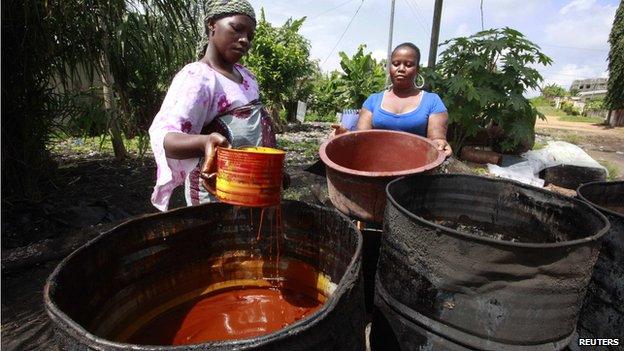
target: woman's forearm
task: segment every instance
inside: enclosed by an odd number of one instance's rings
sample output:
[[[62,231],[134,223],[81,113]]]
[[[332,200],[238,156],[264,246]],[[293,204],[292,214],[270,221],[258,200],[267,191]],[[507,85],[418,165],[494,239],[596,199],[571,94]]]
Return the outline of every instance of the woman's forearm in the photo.
[[[184,159],[204,156],[207,144],[210,140],[210,135],[200,135],[170,132],[165,135],[164,142],[165,155],[169,158],[178,159]]]
[[[446,140],[448,119],[448,115],[445,111],[445,113],[432,114],[429,118],[427,132],[427,137],[430,139],[442,139]]]
[[[366,130],[371,129],[373,128],[372,123],[372,112],[364,108],[361,108],[359,113],[359,117],[358,122],[356,128],[356,130]]]

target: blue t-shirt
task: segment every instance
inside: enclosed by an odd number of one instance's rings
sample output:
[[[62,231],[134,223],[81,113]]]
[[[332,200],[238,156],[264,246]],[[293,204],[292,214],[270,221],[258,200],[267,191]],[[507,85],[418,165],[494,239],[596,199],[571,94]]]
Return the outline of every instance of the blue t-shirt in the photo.
[[[384,110],[381,106],[384,94],[384,92],[376,93],[369,96],[362,107],[372,112],[372,125],[374,129],[382,129],[403,131],[426,137],[427,133],[428,119],[431,114],[446,112],[447,110],[443,102],[437,94],[423,91],[420,103],[417,108],[409,112],[399,114],[395,114]]]

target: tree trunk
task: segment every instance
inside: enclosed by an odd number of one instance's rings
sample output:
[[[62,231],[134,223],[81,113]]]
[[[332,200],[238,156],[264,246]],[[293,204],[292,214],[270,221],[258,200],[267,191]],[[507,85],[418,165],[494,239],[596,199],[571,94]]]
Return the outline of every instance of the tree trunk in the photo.
[[[123,141],[119,126],[119,116],[116,107],[114,92],[114,77],[110,69],[110,62],[107,53],[108,48],[107,27],[105,22],[100,18],[98,18],[98,24],[104,35],[102,35],[102,49],[99,60],[100,76],[102,82],[104,105],[107,117],[107,122],[115,157],[117,161],[122,161],[127,157],[127,153]]]
[[[613,110],[610,119],[610,126],[613,127],[620,127],[624,126],[624,109],[621,109],[617,110]]]
[[[272,105],[267,107],[268,112],[273,122],[273,126],[276,133],[282,133],[284,132],[286,128],[285,123],[282,122],[279,116],[279,108],[276,107]]]
[[[101,73],[100,77],[102,82],[103,90],[104,105],[108,120],[108,127],[111,138],[114,154],[117,161],[123,161],[127,156],[127,154],[119,127],[118,110],[117,112],[113,89],[114,83],[114,79],[110,70],[108,59],[104,53],[102,53],[100,63]]]
[[[286,107],[287,121],[290,122],[295,122],[297,121],[296,117],[297,109],[297,100],[293,101],[290,101],[286,104],[287,108]]]

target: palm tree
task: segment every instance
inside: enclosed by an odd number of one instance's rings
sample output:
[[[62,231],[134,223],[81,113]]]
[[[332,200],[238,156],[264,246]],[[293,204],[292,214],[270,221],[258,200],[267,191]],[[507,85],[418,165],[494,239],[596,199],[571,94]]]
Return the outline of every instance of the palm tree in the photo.
[[[126,154],[121,135],[122,123],[132,120],[132,107],[130,103],[131,90],[145,83],[147,77],[152,78],[152,89],[155,82],[153,72],[160,70],[171,74],[172,68],[179,69],[182,62],[192,61],[198,31],[201,8],[197,0],[186,1],[124,0],[85,0],[63,1],[58,0],[48,4],[47,9],[56,43],[56,68],[61,77],[61,83],[65,84],[78,77],[77,73],[80,68],[89,73],[88,79],[98,78],[101,83],[104,107],[108,117],[108,126],[116,158],[120,160],[125,158]]]
[[[2,0],[2,33],[3,49],[2,72],[2,150],[2,175],[3,195],[10,193],[29,198],[40,197],[41,179],[51,178],[53,166],[46,150],[46,141],[60,113],[71,110],[59,105],[72,99],[59,99],[58,87],[63,87],[62,92],[71,92],[80,80],[103,87],[97,98],[103,100],[108,118],[108,132],[112,139],[116,158],[122,160],[126,155],[121,133],[136,131],[137,120],[152,119],[155,105],[159,105],[173,74],[185,62],[192,61],[199,28],[198,24],[202,10],[199,0],[50,0]]]

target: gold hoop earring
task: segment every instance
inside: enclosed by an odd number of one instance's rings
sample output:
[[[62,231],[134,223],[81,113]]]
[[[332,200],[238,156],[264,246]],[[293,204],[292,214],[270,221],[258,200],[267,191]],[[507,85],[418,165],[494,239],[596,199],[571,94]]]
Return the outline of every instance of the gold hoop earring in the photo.
[[[414,86],[419,89],[421,89],[423,88],[425,84],[425,80],[423,76],[422,76],[419,72],[417,76],[414,80]],[[421,84],[417,84],[417,80],[419,77],[422,81],[422,83]]]

